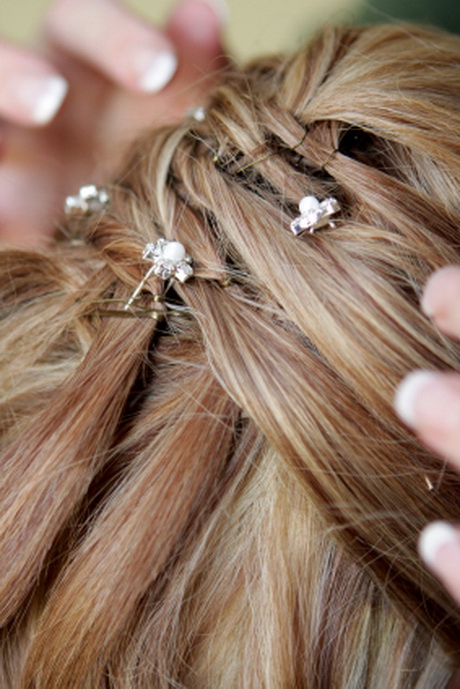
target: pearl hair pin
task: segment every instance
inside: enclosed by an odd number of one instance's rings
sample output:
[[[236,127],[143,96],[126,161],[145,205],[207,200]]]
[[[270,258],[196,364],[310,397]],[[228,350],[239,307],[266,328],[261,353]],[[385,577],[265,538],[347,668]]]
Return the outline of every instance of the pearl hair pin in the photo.
[[[102,316],[134,317],[152,317],[156,319],[164,315],[166,311],[162,295],[153,295],[154,308],[142,309],[137,308],[137,304],[146,281],[154,274],[163,280],[176,280],[183,284],[194,275],[191,257],[187,255],[185,248],[180,242],[175,240],[169,241],[160,237],[155,243],[146,243],[142,255],[143,259],[151,262],[151,266],[129,299],[124,305],[122,310],[111,310],[104,305],[118,301],[113,299],[101,300],[97,303],[102,305],[92,312]],[[67,197],[65,203],[65,214],[70,215],[87,215],[93,212],[103,211],[109,202],[110,198],[107,189],[98,187],[92,183],[81,187],[76,195]]]
[[[193,276],[194,272],[191,257],[187,255],[184,246],[178,241],[169,241],[163,238],[159,238],[156,243],[147,243],[142,254],[142,259],[151,261],[152,265],[124,307],[125,311],[129,309],[140,293],[144,285],[151,275],[156,275],[163,280],[175,279],[182,283],[184,283]]]
[[[67,197],[65,201],[65,213],[68,215],[80,214],[85,215],[94,212],[103,211],[109,201],[109,194],[105,188],[99,188],[92,184],[82,186],[76,195]]]
[[[154,275],[164,281],[173,279],[183,284],[194,275],[191,257],[187,255],[185,248],[179,241],[160,238],[154,243],[146,243],[141,257],[146,261],[150,261],[151,265],[131,296],[121,310],[112,310],[104,308],[98,308],[95,312],[103,316],[121,316],[126,317],[133,316],[157,318],[164,314],[165,310],[161,303],[163,299],[161,295],[153,295],[155,307],[147,310],[138,309],[137,304],[144,286],[149,278]],[[304,196],[299,203],[300,215],[291,222],[291,229],[296,236],[306,231],[313,233],[318,229],[326,227],[336,227],[331,219],[341,208],[337,200],[333,197],[329,197],[322,201],[313,196]],[[103,211],[109,202],[109,195],[107,189],[90,184],[81,187],[77,195],[67,197],[65,204],[65,211],[67,215],[81,214],[86,215],[90,213]],[[203,115],[199,111],[197,120]],[[104,299],[101,304],[105,303]]]
[[[190,111],[190,114],[193,119],[198,122],[203,122],[206,118],[206,111],[204,107],[202,106],[198,106]]]
[[[327,226],[332,228],[336,225],[330,218],[340,210],[340,205],[336,199],[332,197],[327,198],[321,202],[315,196],[304,196],[299,203],[300,216],[296,218],[292,221],[290,226],[293,233],[297,236],[306,231],[312,234],[316,230]]]

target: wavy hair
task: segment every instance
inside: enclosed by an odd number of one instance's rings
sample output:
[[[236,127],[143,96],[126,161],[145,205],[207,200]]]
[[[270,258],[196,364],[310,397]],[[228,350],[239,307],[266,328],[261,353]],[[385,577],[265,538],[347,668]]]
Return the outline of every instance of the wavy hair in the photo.
[[[328,29],[296,54],[259,60],[242,69],[228,69],[211,95],[204,122],[192,120],[145,134],[130,151],[122,170],[110,182],[111,203],[104,212],[67,221],[53,247],[38,251],[0,251],[0,406],[1,410],[0,567],[0,686],[8,689],[444,689],[459,661],[460,613],[416,555],[416,535],[427,522],[440,517],[460,521],[460,479],[428,452],[395,416],[391,402],[396,384],[412,368],[460,369],[460,347],[442,337],[417,305],[424,281],[435,268],[460,260],[460,38],[411,25]],[[141,249],[161,236],[181,241],[194,259],[196,277],[168,292],[176,308],[163,320],[104,317],[94,307],[102,299],[126,301],[146,271]],[[288,228],[301,196],[335,196],[343,207],[336,227],[296,239]],[[163,286],[152,277],[143,296],[146,307]]]

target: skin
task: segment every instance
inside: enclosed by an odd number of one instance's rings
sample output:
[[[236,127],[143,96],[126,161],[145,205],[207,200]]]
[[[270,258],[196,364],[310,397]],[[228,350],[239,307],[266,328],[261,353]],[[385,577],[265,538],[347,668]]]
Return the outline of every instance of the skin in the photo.
[[[410,420],[404,419],[411,427],[426,446],[438,454],[460,472],[460,374],[449,372],[434,372],[412,397],[410,408]],[[427,282],[422,296],[421,305],[423,311],[445,335],[460,340],[460,266],[451,265],[436,271]],[[422,550],[421,555],[425,558],[427,567],[438,577],[455,601],[460,605],[460,529],[458,525],[454,525],[452,541],[441,544],[427,560],[427,553]],[[452,677],[447,689],[460,689],[460,669]]]
[[[113,0],[57,0],[46,18],[37,50],[32,51],[0,41],[0,161],[2,172],[0,176],[0,238],[4,243],[31,246],[46,243],[53,231],[53,224],[60,214],[65,196],[75,193],[84,183],[100,183],[116,165],[125,145],[146,126],[153,127],[179,119],[192,107],[202,105],[215,75],[225,64],[221,39],[223,17],[221,7],[212,0],[185,0],[173,9],[164,30],[153,27]],[[29,100],[31,76],[35,90],[40,79],[59,75],[67,80],[68,92],[62,106],[49,123],[40,126],[33,120],[32,111],[17,95],[18,87],[27,82]],[[148,65],[155,55],[171,50],[179,60],[177,70],[169,83],[155,93],[146,93],[140,82],[140,68]]]
[[[436,372],[419,388],[412,401],[412,412],[410,425],[425,445],[445,459],[460,472],[460,374],[449,372]],[[426,284],[421,303],[422,309],[434,322],[441,332],[460,341],[460,266],[448,266],[435,272]],[[454,599],[460,606],[460,529],[457,529],[454,540],[441,546],[427,564],[443,583]]]

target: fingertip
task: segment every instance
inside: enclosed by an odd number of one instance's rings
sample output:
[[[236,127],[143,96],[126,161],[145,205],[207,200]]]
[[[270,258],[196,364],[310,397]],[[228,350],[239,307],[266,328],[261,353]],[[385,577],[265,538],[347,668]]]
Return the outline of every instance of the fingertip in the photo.
[[[421,558],[429,568],[435,570],[439,567],[438,556],[440,549],[447,545],[459,545],[459,536],[457,531],[450,523],[443,521],[436,521],[427,525],[420,534],[418,542],[418,548]]]
[[[155,93],[163,89],[172,79],[177,70],[178,62],[177,58],[172,51],[163,51],[153,55],[151,60],[140,74],[138,85],[140,89],[146,93]]]
[[[460,296],[460,266],[454,265],[449,265],[435,271],[430,277],[427,282],[424,289],[421,300],[421,307],[424,313],[430,318],[434,318],[442,314],[446,306],[453,297]]]
[[[67,95],[69,86],[67,80],[54,70],[52,66],[42,60],[37,59],[32,55],[24,54],[19,51],[9,51],[9,55],[3,50],[0,69],[0,81],[2,85],[0,92],[0,115],[5,119],[16,124],[28,127],[40,127],[45,126],[53,120],[60,109]]]
[[[40,94],[31,110],[31,116],[34,123],[38,126],[45,126],[52,121],[61,107],[67,95],[69,86],[67,80],[60,76],[56,75],[51,77],[43,83]]]
[[[442,583],[455,601],[460,605],[460,532],[456,527],[446,521],[437,521],[430,524],[423,529],[419,537],[418,546],[419,553],[423,561]]]
[[[215,14],[219,23],[221,27],[224,27],[228,22],[230,14],[230,9],[227,0],[202,0],[208,3]]]
[[[199,49],[221,50],[222,40],[222,30],[228,20],[228,6],[224,0],[182,0],[171,13],[168,24],[168,31],[174,38],[176,43],[182,44],[191,44]]]
[[[47,30],[51,39],[66,51],[82,59],[104,75],[111,81],[129,90],[136,92],[154,93],[164,88],[174,77],[177,67],[177,59],[173,43],[165,33],[156,29],[122,5],[110,0],[58,0],[48,15]]]
[[[436,379],[436,373],[432,371],[423,369],[411,372],[403,379],[396,390],[394,401],[394,408],[401,420],[405,422],[409,427],[413,428],[417,426],[416,403],[421,393],[425,387]]]

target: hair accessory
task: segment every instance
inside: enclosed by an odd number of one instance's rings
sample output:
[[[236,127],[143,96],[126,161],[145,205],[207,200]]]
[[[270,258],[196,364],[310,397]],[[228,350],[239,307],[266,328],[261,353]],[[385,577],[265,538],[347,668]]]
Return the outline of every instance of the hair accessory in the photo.
[[[176,279],[183,284],[194,275],[191,257],[187,255],[184,246],[178,241],[168,241],[163,238],[159,238],[156,243],[146,243],[142,256],[143,260],[150,260],[153,264],[139,284],[133,294],[125,305],[125,310],[129,309],[140,293],[145,283],[151,275],[155,274],[163,280]]]
[[[191,117],[197,121],[198,122],[203,122],[206,118],[206,111],[204,107],[203,106],[199,106],[197,107],[192,109],[190,112]]]
[[[69,215],[77,214],[81,214],[85,215],[91,212],[103,211],[109,200],[109,194],[105,188],[99,188],[92,184],[90,185],[86,185],[81,187],[77,195],[73,196],[68,196],[65,201],[65,213]]]
[[[316,230],[328,226],[334,228],[336,224],[329,218],[340,210],[340,205],[336,199],[332,197],[327,198],[320,202],[315,196],[304,196],[299,204],[299,208],[301,215],[293,220],[290,225],[293,233],[297,236],[305,231],[312,233]]]
[[[180,311],[177,307],[172,308],[165,303],[162,295],[157,295],[151,298],[151,303],[149,308],[143,307],[138,307],[136,304],[127,310],[125,300],[115,299],[112,298],[99,300],[95,302],[95,307],[88,313],[97,315],[101,317],[136,318],[147,318],[159,321],[168,313]],[[123,304],[123,308],[114,309],[110,307],[114,304]],[[139,300],[141,295],[132,300],[131,304]]]

